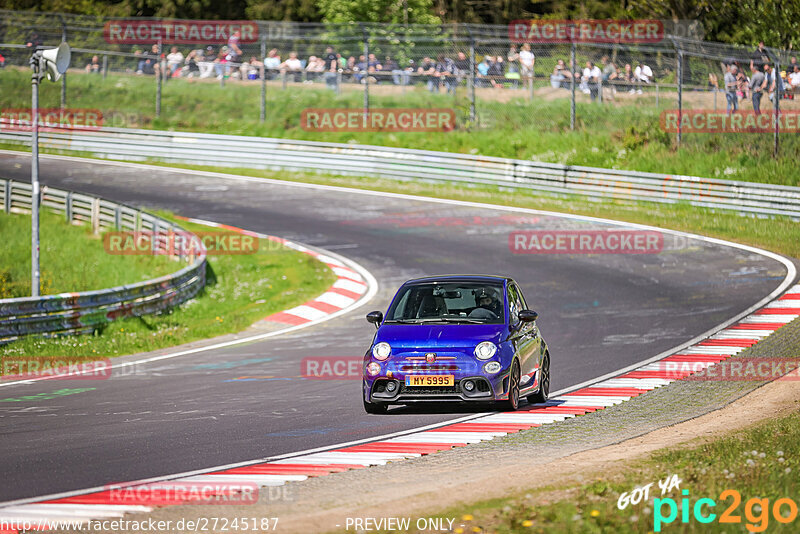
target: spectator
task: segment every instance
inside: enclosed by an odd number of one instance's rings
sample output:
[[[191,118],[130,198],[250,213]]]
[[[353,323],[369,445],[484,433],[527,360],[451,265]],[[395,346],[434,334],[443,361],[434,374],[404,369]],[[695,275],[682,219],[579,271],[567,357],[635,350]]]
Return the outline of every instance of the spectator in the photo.
[[[302,74],[302,62],[298,58],[296,52],[289,52],[289,58],[279,65],[280,73],[285,76],[288,74],[292,76],[295,82],[299,82]]]
[[[223,46],[220,50],[213,62],[214,71],[217,79],[222,79],[225,75],[229,73],[228,68],[228,61],[229,55],[227,46]]]
[[[713,73],[709,73],[708,78],[707,87],[708,85],[709,90],[715,91],[719,90],[719,86],[718,79],[717,75]]]
[[[464,78],[468,76],[470,72],[470,60],[463,51],[457,53],[457,57],[454,61],[456,75],[457,77],[456,84],[459,85]]]
[[[436,64],[431,58],[426,56],[421,63],[417,70],[418,75],[420,75],[420,79],[425,83],[429,91],[433,92],[438,90],[438,78],[435,84],[433,76],[436,71]]]
[[[503,88],[504,76],[504,69],[503,60],[502,56],[498,55],[491,64],[489,68],[489,79],[493,88]]]
[[[751,72],[755,66],[758,66],[760,71],[769,60],[769,54],[767,50],[763,41],[760,41],[756,49],[754,50],[750,64]]]
[[[354,78],[357,83],[364,83],[363,80],[368,72],[368,63],[365,55],[361,54],[359,57],[358,62],[356,62],[353,68]]]
[[[568,81],[571,76],[565,65],[564,60],[558,59],[550,78],[551,87],[555,89],[560,88],[568,88]]]
[[[610,62],[608,56],[604,56],[601,58],[602,70],[602,80],[604,84],[610,85],[611,89],[612,96],[616,93],[616,89],[614,84],[619,76],[615,64],[612,62]]]
[[[85,69],[87,73],[101,73],[101,66],[98,55],[94,55],[91,60],[86,66]]]
[[[636,81],[633,70],[630,64],[626,62],[623,72],[619,78],[625,83],[622,87],[623,90],[628,90],[629,94],[635,94],[636,91],[635,86]]]
[[[397,62],[393,60],[390,56],[386,56],[384,60],[380,65],[380,69],[376,72],[376,76],[379,82],[390,82],[394,83],[395,73],[400,70]]]
[[[489,80],[489,71],[492,64],[491,56],[485,56],[483,61],[480,62],[477,67],[477,77],[476,84],[481,87],[487,87],[491,86],[492,80]]]
[[[192,78],[200,75],[200,70],[198,62],[202,60],[202,49],[196,49],[189,52],[184,61],[185,65],[182,69],[182,75],[188,78]]]
[[[535,61],[535,56],[531,49],[530,44],[524,43],[519,54],[519,59],[521,67],[521,76],[523,80],[523,83],[526,88],[533,85]]]
[[[264,60],[265,73],[266,79],[270,80],[275,78],[278,73],[280,68],[281,62],[280,56],[277,49],[273,47],[268,53]]]
[[[645,64],[639,61],[635,70],[634,71],[634,78],[638,84],[650,84],[653,78],[653,73],[651,68]],[[642,94],[641,85],[637,91],[638,94]]]
[[[30,35],[26,43],[26,47],[35,49],[39,47],[43,46],[43,41],[37,32],[33,31]]]
[[[766,78],[759,65],[757,64],[753,64],[752,76],[751,76],[749,84],[751,91],[753,108],[756,115],[760,115],[760,103],[763,91],[766,87]]]
[[[772,67],[769,63],[765,63],[764,68],[766,80],[766,87],[768,88],[770,101],[774,102],[776,90],[779,99],[781,98],[784,92],[784,87],[782,78],[778,75],[775,75],[774,69]]]
[[[338,73],[339,69],[339,57],[331,46],[327,46],[326,49],[324,59],[324,72],[323,77],[327,87],[333,90],[337,90],[339,75]]]
[[[520,73],[520,55],[517,49],[517,45],[511,45],[507,54],[508,74],[516,73]]]
[[[377,61],[375,54],[371,53],[369,54],[368,71],[371,75],[372,74],[382,69],[382,65]]]
[[[309,83],[313,83],[314,80],[318,78],[321,73],[324,72],[324,60],[321,65],[317,56],[313,55],[309,57],[309,58],[305,67],[305,78],[304,82]]]
[[[787,77],[787,92],[798,92],[800,89],[800,65],[795,64],[792,72],[789,73]]]
[[[251,56],[248,62],[243,63],[241,68],[244,74],[248,80],[256,80],[260,78],[261,74],[261,70],[264,66],[264,63],[258,60],[257,56]]]
[[[200,78],[207,78],[212,76],[214,71],[214,62],[216,58],[216,55],[212,46],[207,46],[203,56],[198,59],[199,75]]]
[[[602,72],[592,61],[587,61],[582,76],[582,87],[586,87],[583,92],[591,95],[591,100],[593,101],[597,98],[599,86],[602,78]]]
[[[176,76],[176,73],[180,74],[179,70],[184,62],[186,57],[180,52],[176,46],[172,46],[170,54],[169,53],[166,58],[167,60],[167,65],[169,76]]]
[[[437,55],[437,62],[435,68],[435,72],[434,76],[438,79],[439,83],[443,83],[448,93],[452,93],[455,92],[456,86],[456,78],[455,76],[457,71],[454,60],[442,54]]]
[[[230,66],[229,71],[238,72],[240,64],[242,60],[243,53],[240,47],[241,32],[237,29],[229,38],[227,43],[228,53],[226,60]]]
[[[724,77],[727,104],[726,108],[729,115],[733,112],[737,112],[738,108],[737,89],[738,84],[737,77],[737,67],[734,65],[729,65]]]
[[[159,44],[153,44],[149,53],[147,54],[142,54],[137,67],[137,74],[157,75],[160,71],[159,63],[160,53]]]
[[[0,68],[4,68],[5,66],[5,59],[3,55],[1,53],[0,56]]]
[[[740,65],[736,64],[737,70],[736,76],[737,78],[737,97],[742,100],[749,98],[750,93],[749,80],[747,76],[744,72]]]

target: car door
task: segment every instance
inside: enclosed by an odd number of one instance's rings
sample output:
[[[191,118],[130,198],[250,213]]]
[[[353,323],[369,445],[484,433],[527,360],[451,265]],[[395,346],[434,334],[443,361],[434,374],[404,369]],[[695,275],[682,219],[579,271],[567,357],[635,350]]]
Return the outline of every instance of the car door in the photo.
[[[541,336],[536,321],[524,324],[523,328],[525,335],[529,341],[530,355],[529,359],[530,369],[528,372],[532,373],[538,368],[541,363],[543,355],[543,346]],[[515,290],[519,297],[521,309],[525,309],[530,310],[522,292],[517,286]]]
[[[520,364],[520,384],[523,389],[528,385],[538,365],[536,354],[537,347],[536,338],[531,335],[532,330],[529,323],[520,323],[518,314],[520,310],[525,309],[521,294],[516,284],[509,284],[508,289],[509,313],[509,325],[513,325],[516,351]]]

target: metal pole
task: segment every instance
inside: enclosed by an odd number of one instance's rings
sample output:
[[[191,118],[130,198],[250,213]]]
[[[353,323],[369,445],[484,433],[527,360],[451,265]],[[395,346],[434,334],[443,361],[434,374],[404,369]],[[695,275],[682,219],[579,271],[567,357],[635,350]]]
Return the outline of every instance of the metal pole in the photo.
[[[369,35],[363,24],[361,26],[364,37],[364,53],[366,65],[366,70],[364,78],[364,90],[363,113],[364,126],[366,126],[366,121],[368,120],[369,108]]]
[[[60,109],[66,109],[67,96],[66,77],[66,71],[61,77],[61,98]],[[62,30],[62,42],[67,42],[67,34],[66,25],[62,15],[58,15],[61,20]]]
[[[682,89],[683,67],[683,54],[681,50],[678,50],[677,78],[678,76],[677,85],[678,111],[677,137],[676,139],[678,148],[680,147],[682,140]]]
[[[773,157],[777,158],[779,154],[779,136],[780,100],[782,96],[782,83],[779,85],[778,81],[780,77],[780,64],[776,58],[775,64],[773,70],[773,80],[775,84],[774,101],[775,124],[774,137]]]
[[[261,71],[261,101],[260,122],[265,123],[266,113],[266,68],[262,63]],[[263,35],[261,42],[261,60],[263,64],[266,57],[266,35]]]
[[[108,70],[108,56],[104,54],[103,59],[103,79],[106,79]]]
[[[576,58],[576,44],[573,39],[571,46],[571,96],[570,119],[570,129],[575,130],[576,108],[576,85],[575,80]]]
[[[476,117],[476,104],[475,81],[475,72],[476,68],[475,61],[475,43],[474,38],[470,35],[470,61],[469,65],[470,71],[468,79],[468,97],[470,101],[470,107],[469,116],[470,124],[474,124]]]
[[[40,63],[41,51],[36,51],[31,58],[31,64],[33,68],[32,83],[32,129],[31,144],[32,150],[31,173],[31,205],[32,209],[31,222],[31,296],[38,297],[40,292],[39,247],[39,190],[38,139],[38,90],[40,79]]]
[[[155,113],[156,117],[160,117],[161,113],[161,107],[162,85],[161,72],[156,76],[157,81],[156,96],[156,109]],[[160,66],[160,60],[162,49],[162,44],[160,39],[158,42],[158,54],[157,61]],[[159,71],[161,70],[159,66]]]

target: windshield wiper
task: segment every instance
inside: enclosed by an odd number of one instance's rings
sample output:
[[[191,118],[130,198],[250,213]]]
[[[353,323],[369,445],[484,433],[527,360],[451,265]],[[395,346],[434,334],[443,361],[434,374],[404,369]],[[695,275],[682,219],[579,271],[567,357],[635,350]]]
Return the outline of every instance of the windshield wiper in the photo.
[[[423,324],[443,322],[448,323],[459,323],[482,324],[484,323],[484,321],[463,317],[436,317],[432,318],[410,319],[398,319],[385,321],[388,323],[415,324]]]
[[[442,318],[440,319],[446,322],[459,323],[480,324],[484,324],[484,321],[482,320],[475,319],[463,317],[457,318]]]

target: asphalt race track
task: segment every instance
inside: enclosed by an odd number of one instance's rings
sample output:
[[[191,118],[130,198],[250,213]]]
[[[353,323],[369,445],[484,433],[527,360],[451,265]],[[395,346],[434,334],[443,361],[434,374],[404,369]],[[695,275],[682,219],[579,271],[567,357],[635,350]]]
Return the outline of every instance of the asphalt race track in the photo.
[[[375,300],[353,312],[307,329],[257,342],[143,365],[134,373],[101,380],[44,381],[0,388],[0,502],[193,470],[324,446],[395,432],[462,416],[469,411],[438,407],[393,410],[389,416],[369,416],[362,411],[358,380],[313,381],[300,378],[300,361],[307,356],[362,356],[375,329],[363,319],[367,310],[384,309],[397,286],[410,277],[449,273],[498,273],[513,276],[540,317],[538,324],[552,351],[553,392],[667,351],[743,311],[777,288],[787,271],[779,262],[747,251],[697,240],[665,239],[665,249],[659,254],[513,254],[509,249],[509,233],[516,230],[603,228],[607,225],[553,217],[286,185],[194,177],[181,173],[58,159],[41,159],[42,184],[100,195],[109,199],[225,223],[329,249],[349,257],[370,270],[381,286]],[[0,176],[29,182],[30,156],[0,155]],[[94,389],[54,398],[8,401],[14,398],[50,393],[63,388]]]

